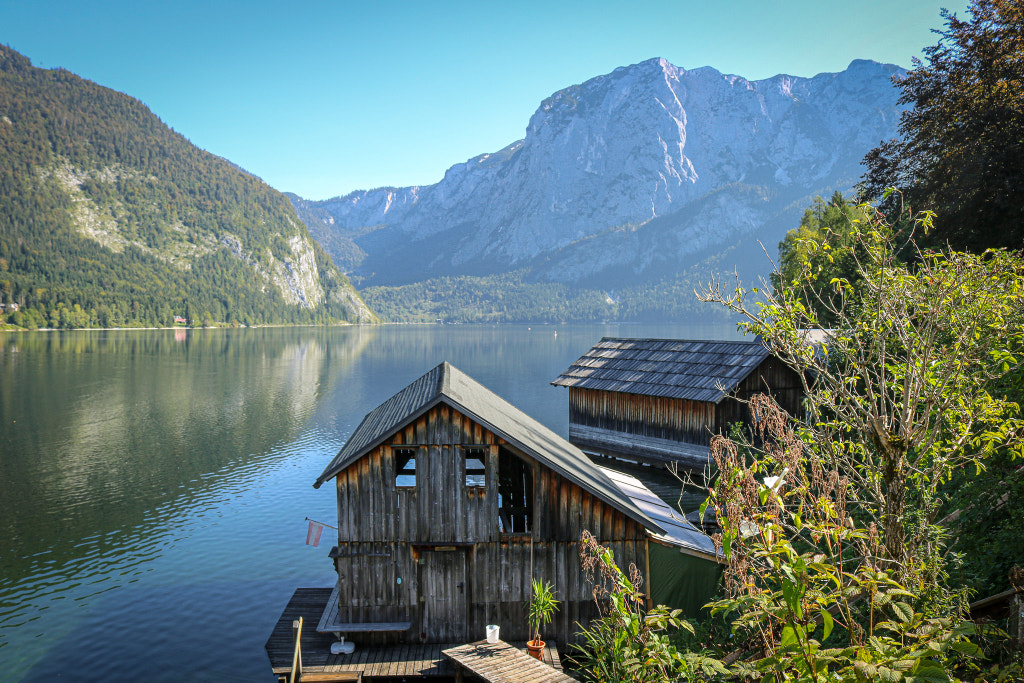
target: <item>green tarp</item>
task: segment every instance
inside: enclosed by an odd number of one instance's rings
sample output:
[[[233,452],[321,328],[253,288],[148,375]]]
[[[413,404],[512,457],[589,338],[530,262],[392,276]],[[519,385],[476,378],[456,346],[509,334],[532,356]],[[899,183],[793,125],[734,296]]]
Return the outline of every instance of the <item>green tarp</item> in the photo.
[[[699,616],[703,606],[713,599],[717,593],[722,573],[722,567],[715,561],[683,553],[676,547],[667,546],[651,541],[649,545],[649,564],[651,587],[651,599],[655,605],[661,604],[674,608],[682,609],[684,616],[694,618]]]

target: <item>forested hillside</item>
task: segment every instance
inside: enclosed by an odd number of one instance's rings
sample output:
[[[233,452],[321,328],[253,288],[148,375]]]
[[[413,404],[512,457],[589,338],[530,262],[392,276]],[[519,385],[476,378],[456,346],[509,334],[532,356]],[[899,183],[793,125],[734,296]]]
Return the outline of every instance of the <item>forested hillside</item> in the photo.
[[[606,321],[659,322],[666,319],[679,320],[723,321],[728,319],[726,312],[702,304],[693,297],[694,288],[711,276],[709,270],[691,269],[655,282],[605,293],[597,288],[576,288],[565,283],[529,282],[525,270],[500,275],[443,277],[397,287],[369,287],[362,291],[366,300],[384,320],[408,322],[482,323],[505,322],[549,322],[556,323]]]
[[[298,219],[285,196],[224,160],[197,148],[165,125],[139,101],[61,70],[37,69],[25,56],[0,45],[0,304],[0,320],[28,327],[63,327],[171,325],[177,315],[192,324],[230,323],[242,324],[368,321],[375,317]]]

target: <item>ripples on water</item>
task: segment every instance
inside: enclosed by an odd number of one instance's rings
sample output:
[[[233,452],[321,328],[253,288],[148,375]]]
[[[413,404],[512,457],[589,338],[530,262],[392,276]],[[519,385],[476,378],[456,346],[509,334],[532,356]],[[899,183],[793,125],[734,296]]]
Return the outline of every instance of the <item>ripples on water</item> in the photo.
[[[163,331],[0,334],[0,479],[6,488],[0,500],[0,677],[4,680],[273,681],[263,644],[295,587],[331,585],[335,577],[328,557],[329,540],[316,549],[304,545],[307,516],[329,522],[337,515],[330,486],[314,492],[311,484],[365,413],[441,360],[451,361],[558,432],[567,433],[567,396],[547,383],[603,334],[634,336],[687,336],[686,329],[626,330],[599,327],[537,328],[460,327],[257,330]],[[729,338],[732,332],[719,326],[690,336]]]
[[[301,434],[296,441],[247,461],[242,472],[231,466],[193,479],[146,513],[141,523],[80,539],[53,539],[51,548],[29,557],[13,581],[6,577],[0,585],[3,609],[0,619],[0,658],[5,672],[21,672],[33,681],[61,674],[64,680],[95,680],[102,671],[117,680],[223,680],[231,674],[238,680],[266,680],[270,670],[257,648],[242,662],[230,654],[232,643],[262,644],[297,581],[310,585],[327,585],[332,575],[323,550],[304,547],[304,515],[330,518],[329,501],[316,501],[319,509],[311,509],[310,482],[340,445],[314,429]]]

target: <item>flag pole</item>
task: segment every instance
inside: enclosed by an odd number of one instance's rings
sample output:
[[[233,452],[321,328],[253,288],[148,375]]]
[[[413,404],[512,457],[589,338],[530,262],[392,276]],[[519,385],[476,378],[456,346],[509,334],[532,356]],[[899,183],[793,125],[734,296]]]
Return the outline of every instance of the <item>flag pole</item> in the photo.
[[[305,517],[304,521],[309,521],[314,522],[323,526],[331,528],[338,531],[338,527],[328,524],[317,521],[312,519],[307,516],[308,517]]]

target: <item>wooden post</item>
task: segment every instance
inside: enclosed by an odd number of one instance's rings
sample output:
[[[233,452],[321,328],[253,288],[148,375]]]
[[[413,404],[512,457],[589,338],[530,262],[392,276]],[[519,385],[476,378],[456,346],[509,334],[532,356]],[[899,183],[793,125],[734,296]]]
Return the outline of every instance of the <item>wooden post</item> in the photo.
[[[301,639],[303,618],[300,616],[298,620],[293,620],[292,624],[294,647],[291,676],[290,681],[294,683],[301,680],[302,663],[301,650]]]
[[[642,546],[645,550],[645,570],[646,606],[648,610],[653,609],[652,588],[652,579],[650,567],[650,551],[651,543],[649,539],[645,539],[642,542]]]

